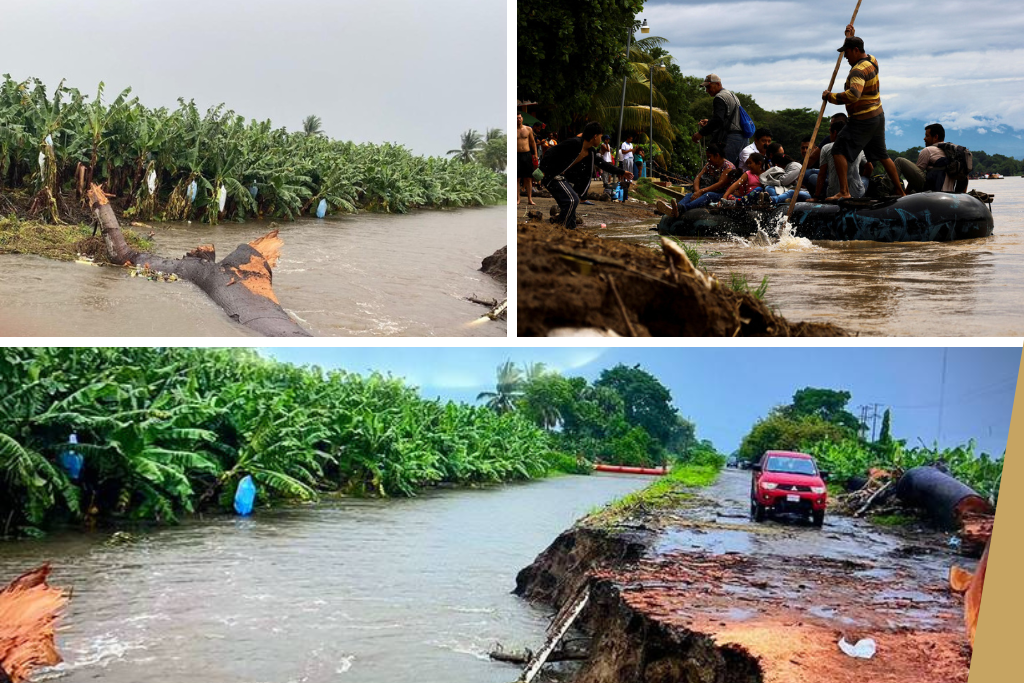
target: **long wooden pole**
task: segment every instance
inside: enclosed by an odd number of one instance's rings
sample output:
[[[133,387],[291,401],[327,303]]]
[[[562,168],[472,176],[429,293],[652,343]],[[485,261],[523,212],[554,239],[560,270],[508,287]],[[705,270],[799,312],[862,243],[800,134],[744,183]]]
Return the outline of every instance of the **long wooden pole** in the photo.
[[[787,220],[791,217],[798,199],[811,153],[815,145],[815,142],[828,101],[823,100],[811,138],[811,142],[803,160],[802,166],[794,192],[789,204],[786,216]],[[832,91],[840,67],[845,53],[840,53],[828,87],[828,91]],[[849,25],[853,25],[857,17],[862,0],[858,0],[857,4]]]

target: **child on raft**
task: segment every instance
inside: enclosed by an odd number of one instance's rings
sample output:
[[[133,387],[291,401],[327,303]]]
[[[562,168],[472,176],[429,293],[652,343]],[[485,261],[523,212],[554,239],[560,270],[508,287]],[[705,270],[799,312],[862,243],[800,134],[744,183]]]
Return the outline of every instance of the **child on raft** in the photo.
[[[723,197],[723,204],[734,200],[741,204],[748,204],[753,202],[764,189],[761,182],[760,176],[764,169],[765,156],[756,152],[747,157],[747,170],[728,188]]]

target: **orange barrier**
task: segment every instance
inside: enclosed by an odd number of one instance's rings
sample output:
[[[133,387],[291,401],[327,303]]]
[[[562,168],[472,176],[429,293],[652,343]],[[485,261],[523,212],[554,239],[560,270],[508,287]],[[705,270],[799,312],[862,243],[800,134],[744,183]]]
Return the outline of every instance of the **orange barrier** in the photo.
[[[644,475],[661,476],[667,474],[667,469],[663,468],[648,468],[600,464],[595,464],[595,470],[601,472]]]

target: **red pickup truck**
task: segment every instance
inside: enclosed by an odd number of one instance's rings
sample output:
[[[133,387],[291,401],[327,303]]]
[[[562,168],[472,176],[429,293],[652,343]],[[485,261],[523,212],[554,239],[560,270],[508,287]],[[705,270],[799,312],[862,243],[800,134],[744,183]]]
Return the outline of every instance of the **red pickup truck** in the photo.
[[[825,475],[819,470],[813,457],[808,454],[784,451],[767,451],[752,468],[751,495],[751,517],[758,522],[763,521],[769,511],[791,512],[810,516],[815,526],[822,526],[827,505],[827,491],[824,479]]]

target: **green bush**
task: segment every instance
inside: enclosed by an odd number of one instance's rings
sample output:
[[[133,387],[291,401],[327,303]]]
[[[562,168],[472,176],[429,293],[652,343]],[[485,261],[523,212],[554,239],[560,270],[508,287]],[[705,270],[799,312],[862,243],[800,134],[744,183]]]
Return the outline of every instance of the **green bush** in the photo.
[[[516,413],[498,414],[484,407],[425,400],[402,380],[374,373],[365,376],[269,361],[248,350],[131,347],[127,348],[0,348],[0,500],[0,517],[10,532],[24,532],[87,516],[168,521],[201,508],[229,506],[236,481],[248,473],[258,482],[261,501],[315,499],[321,492],[340,489],[376,495],[410,495],[437,483],[477,484],[543,477],[562,461],[552,451],[551,435]],[[57,463],[72,431],[77,432],[85,465],[81,481],[71,482]]]

